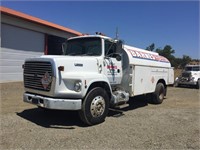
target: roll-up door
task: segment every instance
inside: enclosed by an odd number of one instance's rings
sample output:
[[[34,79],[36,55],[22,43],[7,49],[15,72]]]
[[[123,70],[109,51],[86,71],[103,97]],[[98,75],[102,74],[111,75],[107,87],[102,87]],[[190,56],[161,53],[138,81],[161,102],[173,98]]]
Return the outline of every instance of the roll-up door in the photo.
[[[1,41],[0,62],[0,82],[15,81],[22,81],[23,77],[23,73],[22,66],[23,63],[26,58],[35,57],[42,55],[44,52],[45,39],[45,35],[42,33],[37,32],[30,30],[13,26],[6,24],[1,24]]]

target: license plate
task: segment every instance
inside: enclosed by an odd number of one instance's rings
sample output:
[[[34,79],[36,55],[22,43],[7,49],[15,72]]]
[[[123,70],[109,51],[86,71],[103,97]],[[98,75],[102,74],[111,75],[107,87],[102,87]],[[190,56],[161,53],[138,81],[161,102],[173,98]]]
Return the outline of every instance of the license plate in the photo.
[[[33,104],[38,104],[38,99],[37,98],[33,98],[32,101]]]

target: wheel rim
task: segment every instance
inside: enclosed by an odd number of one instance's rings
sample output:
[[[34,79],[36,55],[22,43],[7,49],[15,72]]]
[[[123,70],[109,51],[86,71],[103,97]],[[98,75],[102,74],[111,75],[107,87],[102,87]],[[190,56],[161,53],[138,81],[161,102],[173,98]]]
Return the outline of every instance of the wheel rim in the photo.
[[[159,96],[159,98],[161,101],[164,97],[164,94],[162,92]]]
[[[96,96],[92,101],[91,103],[90,110],[93,117],[98,117],[102,115],[104,113],[105,109],[105,101],[103,97],[101,96]]]
[[[160,100],[164,99],[164,90],[162,88],[160,91],[159,98]]]

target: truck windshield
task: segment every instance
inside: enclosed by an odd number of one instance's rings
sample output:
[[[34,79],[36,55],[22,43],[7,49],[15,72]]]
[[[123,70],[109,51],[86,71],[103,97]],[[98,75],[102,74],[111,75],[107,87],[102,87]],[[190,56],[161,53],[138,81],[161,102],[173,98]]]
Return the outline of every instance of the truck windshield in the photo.
[[[190,66],[188,67],[187,68],[186,66],[185,71],[200,71],[200,66]]]
[[[63,51],[64,55],[81,56],[100,56],[102,53],[101,39],[97,37],[91,37],[89,38],[79,38],[70,40],[63,44]]]

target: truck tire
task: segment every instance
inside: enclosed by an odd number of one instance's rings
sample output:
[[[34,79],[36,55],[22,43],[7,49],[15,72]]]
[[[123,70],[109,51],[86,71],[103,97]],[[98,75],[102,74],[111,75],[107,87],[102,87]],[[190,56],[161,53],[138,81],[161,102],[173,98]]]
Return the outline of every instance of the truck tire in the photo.
[[[155,92],[152,94],[152,102],[155,104],[161,104],[163,101],[165,94],[165,90],[166,90],[163,84],[164,83],[158,83],[156,86]]]
[[[199,89],[200,87],[200,80],[199,78],[196,85],[196,89]]]
[[[179,83],[176,81],[173,86],[175,87],[179,87]]]
[[[100,87],[96,87],[90,91],[89,92],[86,96],[84,100],[82,105],[82,109],[79,111],[79,115],[81,120],[88,125],[93,125],[98,124],[104,122],[105,119],[108,113],[109,107],[109,99],[108,95],[105,90]]]

